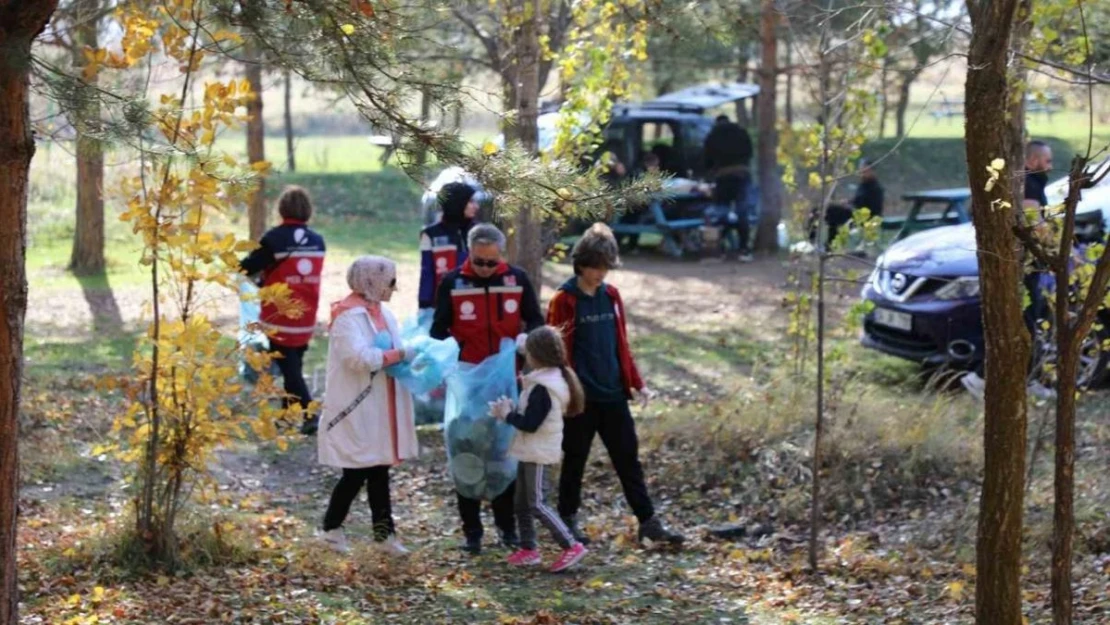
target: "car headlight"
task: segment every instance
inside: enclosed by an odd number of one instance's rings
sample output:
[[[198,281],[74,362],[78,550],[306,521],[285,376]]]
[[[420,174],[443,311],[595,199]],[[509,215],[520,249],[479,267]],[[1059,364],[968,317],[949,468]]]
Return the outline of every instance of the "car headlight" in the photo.
[[[940,299],[947,300],[965,299],[978,297],[980,293],[980,282],[978,277],[962,277],[949,282],[936,291],[936,297]]]

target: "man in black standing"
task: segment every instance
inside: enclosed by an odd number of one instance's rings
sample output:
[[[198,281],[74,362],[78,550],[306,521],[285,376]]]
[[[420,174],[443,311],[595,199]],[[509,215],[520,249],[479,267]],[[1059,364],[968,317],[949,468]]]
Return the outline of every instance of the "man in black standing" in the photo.
[[[1039,140],[1032,140],[1026,145],[1024,187],[1022,206],[1023,210],[1040,209],[1034,220],[1036,224],[1035,229],[1039,232],[1051,227],[1044,209],[1048,204],[1045,190],[1048,183],[1048,173],[1052,167],[1052,150],[1048,144]],[[1033,361],[1030,368],[1034,370],[1038,357],[1037,338],[1037,320],[1046,318],[1047,310],[1045,295],[1040,286],[1040,280],[1046,268],[1037,261],[1033,261],[1031,270],[1027,271],[1023,280],[1024,285],[1030,296],[1030,304],[1024,311],[1024,321],[1031,336],[1034,340]],[[974,396],[982,400],[985,390],[985,381],[982,376],[982,364],[978,370],[961,377],[961,383]],[[1052,399],[1055,395],[1055,391],[1041,383],[1035,376],[1031,375],[1027,383],[1027,393],[1043,399]]]
[[[727,115],[720,115],[706,138],[704,149],[706,170],[714,183],[713,198],[715,209],[723,219],[723,236],[726,241],[733,241],[734,251],[741,262],[750,262],[752,258],[749,249],[750,227],[747,193],[751,178],[749,169],[753,151],[751,139],[746,129],[729,119]]]

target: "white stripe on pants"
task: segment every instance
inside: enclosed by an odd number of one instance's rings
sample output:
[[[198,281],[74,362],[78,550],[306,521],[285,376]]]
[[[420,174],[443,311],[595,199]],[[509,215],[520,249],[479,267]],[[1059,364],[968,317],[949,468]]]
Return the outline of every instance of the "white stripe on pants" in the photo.
[[[570,548],[575,542],[574,537],[558,515],[544,503],[544,489],[545,465],[519,461],[515,497],[515,504],[520,540],[523,548],[532,549],[536,548],[536,538],[533,517],[537,517],[552,534],[557,543],[564,549]]]

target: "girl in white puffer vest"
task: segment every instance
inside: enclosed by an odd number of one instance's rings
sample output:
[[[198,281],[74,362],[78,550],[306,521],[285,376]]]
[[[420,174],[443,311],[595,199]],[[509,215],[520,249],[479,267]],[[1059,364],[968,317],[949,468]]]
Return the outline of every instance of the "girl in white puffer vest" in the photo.
[[[518,429],[508,452],[519,461],[515,495],[515,507],[521,549],[507,558],[510,564],[520,566],[539,565],[542,558],[537,550],[533,517],[537,517],[551,532],[564,551],[550,568],[551,572],[560,572],[577,564],[586,555],[586,549],[573,535],[557,514],[544,503],[544,481],[547,467],[561,462],[564,417],[579,415],[584,409],[584,392],[574,371],[567,366],[564,342],[558,331],[549,326],[542,326],[528,334],[524,344],[526,360],[531,372],[524,376],[519,408],[514,409],[511,400],[503,398],[491,403],[491,413]]]

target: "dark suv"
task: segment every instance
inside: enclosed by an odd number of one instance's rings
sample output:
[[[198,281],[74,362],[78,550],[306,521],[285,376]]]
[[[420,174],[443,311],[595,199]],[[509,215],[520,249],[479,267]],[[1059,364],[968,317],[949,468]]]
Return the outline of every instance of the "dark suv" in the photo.
[[[864,318],[862,340],[863,346],[926,365],[949,365],[971,368],[982,360],[984,351],[974,224],[964,223],[920,231],[892,244],[877,260],[876,267],[861,295],[875,306]],[[1084,244],[1105,240],[1106,225],[1110,222],[1110,181],[1108,177],[1099,186],[1084,190],[1077,212],[1077,238]],[[1110,353],[1095,349],[1084,357],[1081,383],[1096,384],[1105,376]],[[1067,190],[1067,177],[1048,186],[1046,192],[1052,204],[1062,202]],[[1097,328],[1088,341],[1096,345],[1110,330]],[[1104,322],[1110,322],[1110,316],[1104,310],[1101,316]],[[1110,167],[1109,160],[1098,168]],[[1045,286],[1051,286],[1046,277]]]
[[[703,152],[705,140],[714,123],[713,119],[705,115],[706,111],[759,95],[759,86],[745,83],[726,83],[697,86],[666,94],[647,102],[615,105],[609,122],[603,130],[600,150],[613,151],[632,175],[644,171],[643,157],[652,151],[660,157],[662,170],[679,178],[701,179],[706,176]],[[539,147],[541,151],[550,148],[554,143],[559,112],[557,106],[547,105],[537,120]],[[435,219],[437,189],[428,189],[422,200],[424,219],[429,224]],[[464,171],[450,171],[449,178],[476,184]],[[494,142],[500,146],[503,139],[500,135]]]

